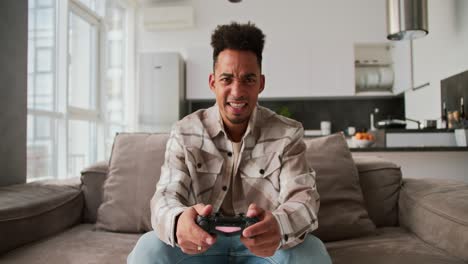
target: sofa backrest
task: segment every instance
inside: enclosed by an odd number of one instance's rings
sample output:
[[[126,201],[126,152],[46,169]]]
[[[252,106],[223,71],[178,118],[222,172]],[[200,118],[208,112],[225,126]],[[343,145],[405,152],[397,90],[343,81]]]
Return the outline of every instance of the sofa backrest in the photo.
[[[121,226],[104,226],[104,229],[129,232],[136,231],[143,232],[151,229],[148,219],[150,214],[149,205],[149,200],[154,192],[156,183],[159,179],[159,170],[164,160],[164,147],[169,135],[136,133],[123,133],[115,138],[113,154],[109,165],[102,163],[96,164],[82,171],[82,181],[86,204],[84,216],[86,221],[95,223],[99,206],[102,219],[124,219],[131,218],[136,215],[141,216],[142,221],[132,221],[126,222]],[[369,158],[357,158],[356,160],[357,169],[359,173],[359,180],[365,205],[368,211],[370,219],[378,226],[394,226],[398,224],[397,200],[401,179],[401,172],[398,166],[390,162],[381,159],[368,157]],[[106,215],[106,210],[114,210],[118,203],[109,202],[109,193],[102,190],[110,187],[111,186],[114,193],[119,192],[126,196],[124,208],[120,208],[125,214],[115,214],[111,212]],[[108,179],[112,173],[127,174],[134,179],[130,181],[126,180],[121,186],[123,188],[115,188],[119,181]],[[125,154],[125,159],[120,158],[116,160],[115,151],[123,152],[114,148],[123,146],[139,153],[134,156]],[[137,201],[141,199],[135,197],[140,195],[148,196],[148,204],[143,206],[136,206]],[[103,197],[107,203],[106,207],[102,207],[101,201]],[[131,166],[125,165],[123,169],[119,164],[124,162],[131,164]],[[151,170],[141,169],[146,167],[149,161]],[[151,177],[150,185],[145,178]],[[135,199],[135,203],[127,201],[129,199]]]

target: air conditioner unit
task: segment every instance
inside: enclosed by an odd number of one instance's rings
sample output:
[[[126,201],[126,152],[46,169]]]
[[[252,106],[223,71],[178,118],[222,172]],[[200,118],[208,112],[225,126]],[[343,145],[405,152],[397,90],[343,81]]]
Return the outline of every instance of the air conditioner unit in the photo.
[[[158,30],[177,29],[181,29],[194,27],[194,11],[192,6],[167,6],[163,7],[159,7],[147,8],[143,9],[143,22],[145,30]]]

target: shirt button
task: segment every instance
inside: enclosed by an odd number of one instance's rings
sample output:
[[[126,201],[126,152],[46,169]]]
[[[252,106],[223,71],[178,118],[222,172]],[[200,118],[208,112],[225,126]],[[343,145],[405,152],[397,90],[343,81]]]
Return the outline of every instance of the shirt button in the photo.
[[[264,169],[260,169],[259,173],[260,171],[260,174],[264,175],[263,174],[265,173]]]
[[[227,186],[223,186],[222,189],[224,191],[228,190],[227,189]]]
[[[197,163],[197,168],[201,168],[202,166],[202,164],[201,163]]]
[[[230,158],[232,156],[232,152],[228,152],[227,154]]]

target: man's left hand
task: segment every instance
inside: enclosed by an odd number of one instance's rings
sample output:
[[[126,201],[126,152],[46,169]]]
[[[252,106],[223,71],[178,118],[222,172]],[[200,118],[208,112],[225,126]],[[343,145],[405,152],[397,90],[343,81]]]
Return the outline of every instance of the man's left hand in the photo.
[[[245,229],[242,234],[241,238],[241,242],[254,254],[261,257],[268,257],[273,255],[278,247],[281,240],[281,235],[278,223],[271,211],[267,211],[259,207],[254,204],[250,204],[246,217],[259,217],[259,222]]]

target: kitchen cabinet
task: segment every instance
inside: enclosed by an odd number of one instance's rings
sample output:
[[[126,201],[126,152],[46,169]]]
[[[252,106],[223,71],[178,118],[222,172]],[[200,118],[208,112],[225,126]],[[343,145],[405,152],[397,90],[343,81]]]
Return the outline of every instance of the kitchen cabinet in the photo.
[[[172,125],[181,118],[184,113],[184,102],[185,92],[184,79],[185,81],[184,63],[181,56],[177,53],[173,52],[159,52],[157,53],[140,53],[139,58],[139,78],[138,103],[139,107],[138,120],[138,130],[150,132],[169,132]]]
[[[299,1],[292,3],[259,0],[257,1],[248,1],[240,5],[241,9],[232,8],[226,9],[223,4],[214,5],[200,1],[194,1],[197,17],[203,18],[195,29],[188,34],[177,33],[148,38],[155,42],[146,45],[150,49],[150,44],[157,45],[156,39],[168,44],[166,48],[183,49],[187,64],[187,100],[214,98],[208,86],[208,75],[212,69],[212,51],[208,40],[214,26],[229,21],[251,21],[257,24],[266,35],[262,66],[266,79],[266,87],[260,98],[306,98],[329,97],[356,97],[354,70],[354,43],[379,43],[386,42],[385,2],[367,0],[357,4],[352,1]],[[408,56],[398,53],[402,57],[395,62],[396,81],[404,84],[395,86],[397,93],[407,88],[408,80]],[[268,5],[268,12],[263,12],[265,5]],[[394,92],[383,96],[393,96]]]
[[[310,48],[304,47],[298,48],[299,52],[292,50],[285,51],[283,43],[279,42],[271,42],[269,48],[265,51],[263,67],[266,78],[266,87],[262,97],[267,98],[316,97],[329,97],[352,96],[354,93],[354,70],[353,47],[346,42],[336,40],[324,39],[318,39],[310,43]]]
[[[387,42],[378,43],[361,43],[355,44],[355,61],[358,62],[355,67],[356,73],[356,96],[392,96],[400,94],[412,88],[411,46],[409,42]]]
[[[270,47],[264,51],[263,58],[262,70],[266,77],[266,86],[260,98],[293,98],[326,97],[369,96],[393,96],[411,88],[411,62],[409,42],[391,43],[392,66],[394,71],[394,83],[392,92],[379,92],[355,93],[354,58],[353,44],[335,42],[331,45],[328,41],[322,40],[315,43],[314,48],[302,53],[289,52],[285,53],[282,49],[281,44],[269,43]],[[187,56],[186,60],[187,70],[187,99],[191,100],[204,99],[215,99],[209,87],[207,78],[212,71],[212,49],[208,46],[187,47]]]
[[[260,96],[264,98],[284,98],[352,96],[354,92],[354,63],[352,47],[341,43],[336,43],[332,45],[326,41],[317,41],[313,49],[309,49],[306,53],[284,52],[283,48],[281,43],[270,43],[263,55],[262,70],[266,77],[265,89]],[[212,49],[208,45],[186,48],[187,54],[186,62],[187,68],[187,100],[202,99],[213,99],[214,97],[208,85],[208,77],[212,70]]]

